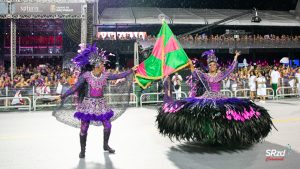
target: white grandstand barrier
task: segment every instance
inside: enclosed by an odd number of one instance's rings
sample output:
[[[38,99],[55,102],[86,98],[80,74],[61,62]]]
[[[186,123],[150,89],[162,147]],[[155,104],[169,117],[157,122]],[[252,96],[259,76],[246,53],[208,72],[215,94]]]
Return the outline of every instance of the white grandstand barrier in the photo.
[[[127,98],[128,94],[106,94],[104,95],[105,97],[108,105],[109,104],[125,104],[128,102],[126,101],[121,101],[119,100],[120,96],[126,96]],[[135,104],[137,108],[138,106],[138,98],[136,94],[132,93],[130,93],[130,97],[129,95],[130,99],[129,104]]]
[[[272,97],[272,99],[275,99],[275,93],[273,89],[271,88],[266,88],[267,95],[266,96],[267,98]]]
[[[54,107],[58,106],[60,104],[58,103],[57,103],[53,100],[58,96],[52,95],[42,95],[38,96],[35,96],[33,102],[33,108],[35,112],[37,108]],[[126,98],[128,94],[106,94],[104,95],[105,97],[108,105],[109,104],[125,104],[128,102],[121,101],[118,99],[122,96],[126,96]],[[137,96],[133,93],[130,93],[130,100],[129,104],[135,104],[136,107],[138,107],[138,100]],[[71,106],[75,106],[76,104],[75,100],[74,100],[76,96],[70,96],[70,98],[71,102],[68,102],[63,105]],[[47,103],[43,103],[43,101],[45,102]]]
[[[30,112],[32,108],[31,105],[32,103],[30,98],[28,97],[0,97],[0,101],[3,100],[4,100],[5,103],[2,106],[0,103],[0,109],[8,109],[15,108],[22,109],[24,108],[29,110]],[[18,100],[18,103],[17,104],[13,104],[14,100]],[[25,99],[27,101],[24,101]],[[22,99],[23,101],[21,101]]]
[[[8,86],[5,87],[6,92],[4,93],[6,93],[6,97],[8,97]],[[8,100],[6,98],[5,102],[5,106],[8,106]]]
[[[161,93],[155,92],[157,93],[145,93],[141,94],[140,99],[140,105],[142,108],[143,104],[148,103],[159,103],[163,102],[162,98],[159,97],[159,95],[163,95],[165,93]],[[187,96],[188,95],[184,92],[180,92],[184,97],[182,98],[186,98]],[[157,97],[153,97],[157,99],[151,100],[151,96],[155,96]],[[173,95],[177,93],[176,92],[172,92]],[[149,96],[149,100],[148,98],[144,98],[146,97]]]
[[[35,112],[37,108],[42,107],[42,108],[47,107],[54,107],[59,105],[59,103],[57,103],[54,101],[57,96],[46,95],[43,95],[39,96],[35,96],[33,99],[33,108]],[[46,104],[43,103],[43,100],[45,101],[46,99],[48,103]],[[40,104],[39,100],[40,102],[41,100],[42,104]],[[53,102],[48,102],[51,101]]]
[[[236,90],[234,96],[237,98],[250,98],[250,89],[246,88],[247,89],[240,89]]]
[[[154,93],[145,93],[141,94],[140,99],[140,105],[142,108],[143,103],[159,103],[164,101],[161,99],[160,99],[159,95],[163,95],[163,93],[159,93],[158,92]],[[152,95],[156,96],[156,99],[154,100],[147,99],[147,97],[145,100],[145,97],[149,96],[150,99]]]
[[[221,92],[222,94],[228,97],[233,97],[233,92],[230,90],[226,89],[222,89]]]
[[[248,88],[244,89],[239,89],[235,91],[234,97],[241,98],[250,98],[250,89]],[[267,98],[272,97],[273,100],[275,97],[274,93],[275,95],[275,93],[273,89],[271,88],[266,88],[267,94],[266,96]]]
[[[298,94],[297,87],[278,87],[276,91],[276,98],[279,99],[279,97],[292,96],[297,96]]]

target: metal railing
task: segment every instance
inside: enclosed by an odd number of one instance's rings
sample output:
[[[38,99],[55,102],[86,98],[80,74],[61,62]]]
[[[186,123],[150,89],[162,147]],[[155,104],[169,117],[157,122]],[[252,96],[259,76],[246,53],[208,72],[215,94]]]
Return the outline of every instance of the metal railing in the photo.
[[[227,89],[223,89],[222,91],[221,89],[221,93],[226,96],[229,97],[233,97],[233,92],[232,91]]]
[[[283,97],[287,96],[295,96],[299,95],[297,87],[287,87],[281,86],[283,87],[278,87],[276,91],[276,98],[279,99],[281,97],[285,98]]]
[[[52,94],[36,94],[36,87],[28,88],[23,88],[11,89],[7,87],[0,90],[0,110],[7,109],[13,109],[18,108],[22,109],[25,108],[29,110],[36,110],[39,108],[50,107],[54,107],[59,105],[55,102],[48,101],[56,97],[55,88],[50,88]],[[155,82],[153,86],[143,91],[136,90],[135,86],[133,89],[133,93],[130,93],[130,100],[129,104],[134,104],[137,108],[139,105],[143,106],[144,104],[159,103],[163,102],[163,93],[159,92],[159,84]],[[272,99],[277,98],[294,97],[299,95],[299,86],[295,85],[294,87],[286,86],[281,86],[275,91],[271,88],[266,88],[267,92],[266,97]],[[250,88],[242,88],[234,91],[226,89],[220,90],[225,96],[229,97],[246,98],[250,98]],[[112,104],[125,103],[124,99],[122,99],[122,95],[128,97],[127,94],[121,94],[109,93],[105,95],[107,100],[107,104]],[[25,99],[25,104],[11,105],[13,99]],[[182,87],[182,91],[180,93],[182,94],[182,98],[187,98],[188,87]],[[69,97],[72,98],[67,104],[72,106],[77,105],[74,96]],[[23,97],[16,97],[15,94],[20,89]],[[172,95],[175,96],[176,92],[173,92]],[[276,92],[276,97],[274,96]]]
[[[249,98],[250,96],[250,89],[238,89],[234,92],[234,96],[237,98]]]
[[[270,98],[275,99],[275,93],[273,89],[271,88],[266,88],[267,95],[265,96],[268,98],[272,97]]]
[[[104,95],[106,99],[108,105],[109,104],[125,104],[128,102],[123,100],[128,100],[126,99],[122,99],[122,95],[124,97],[128,97],[128,94],[113,94],[109,93],[111,94],[106,94]],[[136,107],[138,107],[138,98],[136,94],[132,93],[131,92],[129,96],[130,98],[129,104],[135,104]]]
[[[159,93],[157,92],[155,93],[145,93],[141,94],[140,99],[140,105],[142,108],[143,104],[150,103],[159,103],[163,102],[163,93]],[[187,96],[188,95],[184,92],[180,92],[184,97],[181,98],[186,98]],[[175,97],[176,93],[177,92],[172,92],[173,99]]]
[[[49,107],[53,107],[58,106],[58,103],[57,103],[51,100],[53,100],[58,96],[42,95],[40,96],[35,96],[33,99],[33,108],[35,112],[37,110],[35,109],[42,107],[42,108]],[[46,104],[44,103],[47,102]]]
[[[3,106],[0,102],[0,109],[9,109],[13,108],[16,109],[16,108],[20,110],[20,109],[24,109],[24,108],[29,110],[30,112],[32,108],[32,106],[31,108],[32,103],[30,98],[28,97],[0,97],[0,99],[1,103],[3,99]],[[19,100],[19,101],[18,102],[20,103],[14,104],[12,103],[14,99]],[[21,103],[20,100],[23,99],[24,99],[24,103]]]
[[[237,89],[234,93],[234,97],[239,98],[250,98],[250,89],[246,88],[247,89]],[[270,98],[268,97],[271,97],[273,99],[275,98],[274,91],[272,88],[266,88],[266,94],[267,92],[266,97]]]
[[[35,112],[37,108],[54,107],[58,106],[60,104],[53,101],[57,96],[44,95],[42,96],[36,96],[33,101],[33,108]],[[128,94],[106,94],[104,95],[105,97],[108,105],[109,104],[125,104],[128,102],[124,101],[123,102],[122,96],[127,97],[128,97]],[[70,106],[74,106],[78,103],[75,102],[76,96],[69,96],[67,101],[64,105]],[[130,93],[130,99],[129,104],[135,104],[136,107],[138,107],[138,101],[137,97],[134,93]]]

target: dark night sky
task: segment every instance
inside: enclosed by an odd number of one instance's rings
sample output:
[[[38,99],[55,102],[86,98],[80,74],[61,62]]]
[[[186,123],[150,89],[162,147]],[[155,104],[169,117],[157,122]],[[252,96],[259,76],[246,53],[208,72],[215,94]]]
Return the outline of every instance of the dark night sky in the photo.
[[[298,0],[99,0],[100,10],[109,7],[152,7],[175,8],[206,8],[227,9],[251,9],[255,7],[260,10],[291,10],[295,9]]]

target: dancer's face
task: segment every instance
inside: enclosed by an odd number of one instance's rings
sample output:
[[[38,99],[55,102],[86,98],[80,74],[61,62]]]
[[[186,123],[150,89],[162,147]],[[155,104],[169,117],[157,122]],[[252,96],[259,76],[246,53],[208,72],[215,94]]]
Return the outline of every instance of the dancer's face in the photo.
[[[95,65],[95,70],[98,72],[102,72],[104,69],[104,63],[103,62],[99,62],[99,63]]]
[[[209,68],[209,72],[216,72],[217,68],[217,63],[215,62],[211,62],[208,64]]]

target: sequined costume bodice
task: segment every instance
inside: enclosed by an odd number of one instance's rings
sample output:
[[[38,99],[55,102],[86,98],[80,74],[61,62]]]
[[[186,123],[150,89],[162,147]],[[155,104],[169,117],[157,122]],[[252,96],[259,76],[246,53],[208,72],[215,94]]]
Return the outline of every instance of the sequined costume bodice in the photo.
[[[98,77],[96,76],[90,71],[83,73],[78,79],[77,83],[63,94],[62,96],[62,100],[63,99],[77,91],[79,90],[82,85],[86,82],[88,86],[88,90],[84,91],[78,91],[81,92],[85,92],[85,97],[99,98],[103,97],[104,93],[105,92],[103,92],[106,86],[107,82],[107,80],[114,80],[124,78],[133,72],[130,70],[119,74],[112,74],[108,72],[104,72]]]
[[[206,92],[220,92],[221,90],[221,84],[222,80],[229,76],[234,70],[237,64],[237,61],[233,61],[231,65],[226,70],[222,72],[222,71],[217,72],[217,74],[213,76],[208,73],[204,73],[199,70],[195,70],[192,75],[191,87],[191,90],[189,94],[190,97],[195,97],[197,92],[197,87],[198,89],[197,83],[194,82],[201,80],[198,78],[201,78],[203,82],[204,82],[206,86],[208,91]]]

